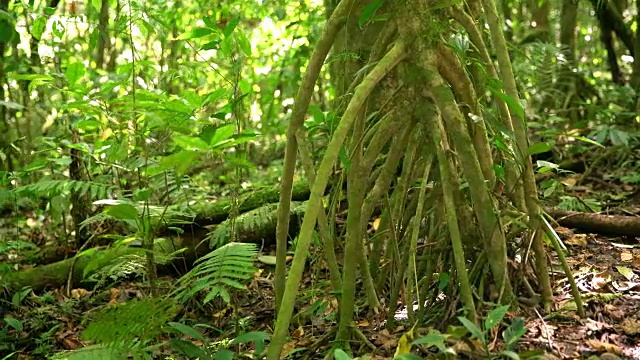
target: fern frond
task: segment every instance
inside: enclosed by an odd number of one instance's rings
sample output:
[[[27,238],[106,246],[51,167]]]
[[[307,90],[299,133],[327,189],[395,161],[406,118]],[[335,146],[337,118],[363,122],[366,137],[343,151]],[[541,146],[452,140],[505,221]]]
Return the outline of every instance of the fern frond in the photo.
[[[234,243],[228,243],[196,261],[196,266],[176,282],[179,287],[172,293],[179,301],[184,302],[201,293],[207,293],[203,302],[208,303],[219,296],[226,302],[230,302],[230,295],[229,290],[234,289],[242,290],[246,288],[245,283],[249,281],[257,269],[254,265],[255,256],[257,252],[256,244]]]
[[[36,183],[21,186],[13,190],[17,195],[23,196],[28,194],[38,196],[46,196],[51,197],[68,191],[71,192],[77,192],[82,196],[88,194],[93,199],[105,198],[115,191],[115,187],[105,184],[89,181],[65,180],[42,180]]]
[[[177,312],[176,304],[169,300],[146,299],[138,301],[130,301],[120,305],[110,306],[98,313],[84,331],[82,335],[84,339],[115,349],[128,349],[138,342],[143,344],[156,338],[162,331],[162,326],[172,319]]]

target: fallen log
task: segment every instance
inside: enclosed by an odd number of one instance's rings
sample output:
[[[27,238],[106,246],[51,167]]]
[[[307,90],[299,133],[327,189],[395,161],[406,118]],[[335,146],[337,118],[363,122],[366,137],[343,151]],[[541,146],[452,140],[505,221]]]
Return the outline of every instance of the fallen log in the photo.
[[[601,234],[603,235],[640,237],[640,217],[615,215],[608,215],[593,213],[586,213],[558,210],[550,208],[545,208],[545,211],[562,226],[569,228],[577,229],[584,232]]]
[[[132,263],[144,262],[144,249],[125,245],[97,250],[88,255],[83,255],[46,265],[3,274],[0,280],[0,284],[11,294],[16,291],[28,286],[37,292],[49,288],[58,288],[66,285],[70,274],[73,287],[91,288],[96,281],[87,280],[89,276],[119,261],[123,265],[128,261]],[[158,271],[162,273],[180,272],[188,269],[196,258],[228,242],[232,239],[230,231],[230,220],[225,220],[210,230],[201,228],[193,232],[187,232],[183,235],[157,239],[154,245],[157,259],[166,258],[171,254],[184,248],[184,252],[170,261],[158,264]],[[268,204],[236,217],[234,227],[236,235],[234,239],[238,242],[254,243],[263,246],[274,244],[274,237],[277,221],[277,204]],[[292,203],[290,236],[295,237],[299,229],[300,220],[306,208],[305,203]]]

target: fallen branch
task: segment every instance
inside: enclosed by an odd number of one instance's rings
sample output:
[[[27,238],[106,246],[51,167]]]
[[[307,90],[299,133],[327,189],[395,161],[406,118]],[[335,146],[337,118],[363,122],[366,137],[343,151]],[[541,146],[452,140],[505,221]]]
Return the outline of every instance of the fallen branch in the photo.
[[[585,232],[594,233],[605,235],[624,236],[640,236],[640,217],[616,215],[607,215],[595,213],[586,213],[558,210],[545,207],[545,211],[562,226],[569,228],[577,229]]]

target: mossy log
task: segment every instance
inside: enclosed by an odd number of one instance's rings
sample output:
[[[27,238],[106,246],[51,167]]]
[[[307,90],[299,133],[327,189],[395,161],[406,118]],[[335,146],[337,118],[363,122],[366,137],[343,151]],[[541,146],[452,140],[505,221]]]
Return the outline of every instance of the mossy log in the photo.
[[[231,237],[229,214],[232,202],[226,199],[210,203],[206,202],[198,203],[190,208],[196,213],[193,221],[181,227],[190,229],[178,236],[166,226],[160,227],[158,233],[165,237],[156,240],[155,248],[158,254],[168,255],[180,249],[186,250],[172,261],[158,267],[161,272],[183,271],[190,267],[196,258],[231,240],[268,246],[274,243],[274,236],[276,227],[277,207],[276,203],[279,199],[279,187],[272,187],[267,189],[259,190],[242,197],[239,202],[239,216],[235,219],[234,230],[235,236]],[[57,288],[66,285],[71,271],[72,287],[90,287],[93,283],[86,281],[89,269],[101,269],[110,265],[117,259],[127,256],[132,259],[144,256],[144,249],[130,246],[121,246],[97,250],[90,255],[85,255],[31,268],[5,274],[0,278],[0,282],[10,293],[28,286],[37,292],[49,288]],[[296,203],[292,206],[290,234],[293,238],[297,234],[299,221],[304,214],[305,203]],[[305,182],[294,186],[293,200],[306,200],[310,190]]]

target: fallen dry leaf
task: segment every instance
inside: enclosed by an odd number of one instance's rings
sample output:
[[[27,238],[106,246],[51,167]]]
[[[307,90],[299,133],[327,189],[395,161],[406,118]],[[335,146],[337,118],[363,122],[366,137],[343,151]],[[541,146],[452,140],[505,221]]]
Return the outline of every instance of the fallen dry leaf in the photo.
[[[633,261],[634,257],[632,253],[629,251],[622,251],[620,255],[621,261],[625,262],[629,262]]]
[[[610,272],[607,270],[604,271],[599,273],[595,273],[592,280],[591,285],[596,289],[602,289],[606,287],[611,281],[612,277]]]
[[[640,334],[640,322],[636,319],[631,318],[627,318],[622,322],[621,327],[625,334],[630,335]]]
[[[579,246],[587,246],[588,244],[587,235],[585,234],[574,234],[564,241],[566,245]]]
[[[77,288],[79,289],[75,289],[71,290],[71,296],[75,299],[79,299],[89,295],[89,291],[85,290],[87,289]]]
[[[303,328],[301,326],[299,327],[291,333],[291,337],[295,339],[300,339],[304,334],[305,333]]]
[[[617,354],[621,354],[622,353],[622,349],[618,346],[610,343],[607,343],[595,340],[588,340],[584,343],[596,351],[604,351]]]

